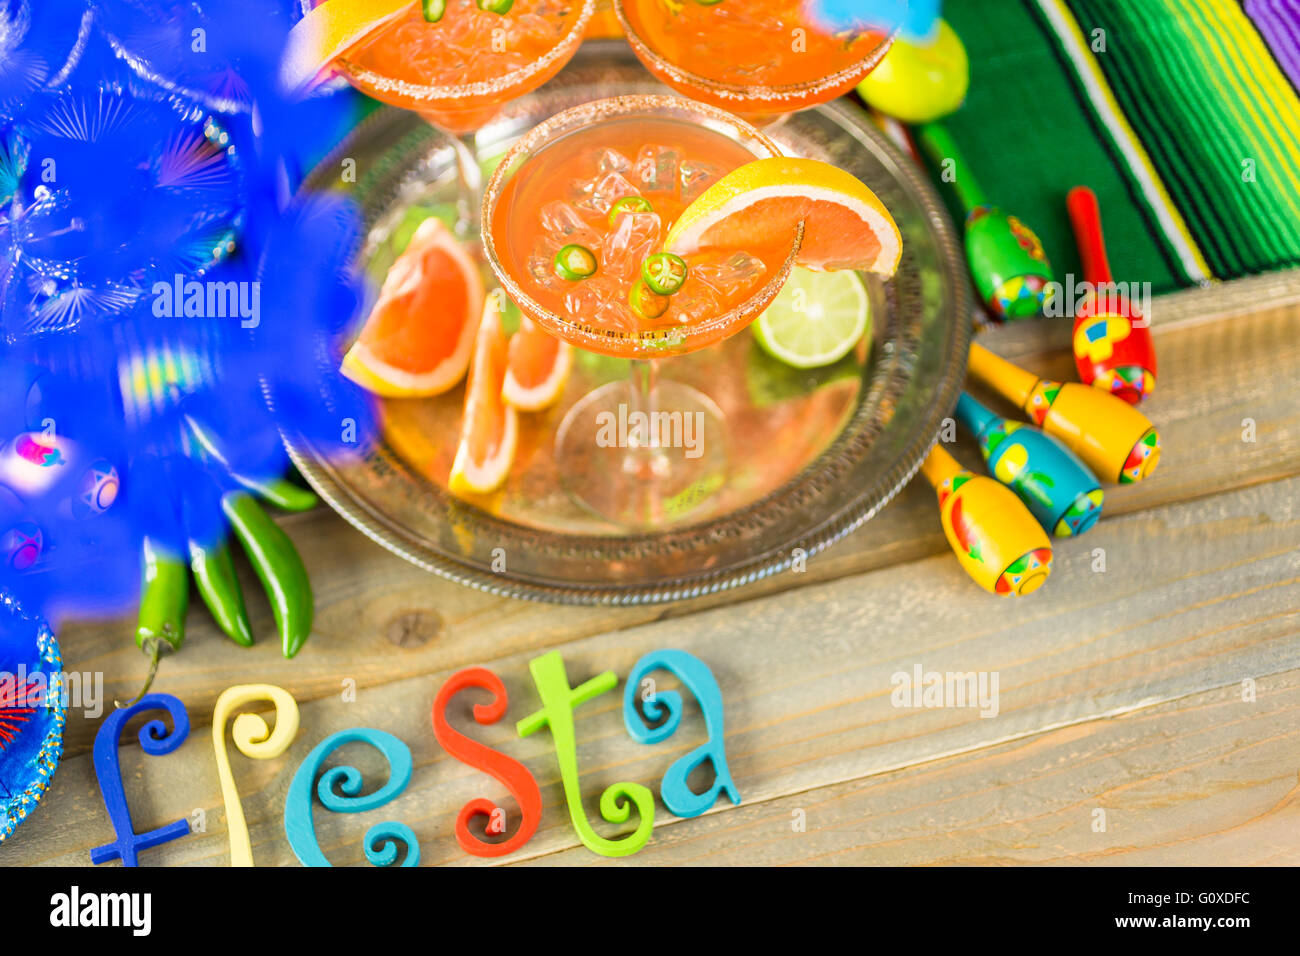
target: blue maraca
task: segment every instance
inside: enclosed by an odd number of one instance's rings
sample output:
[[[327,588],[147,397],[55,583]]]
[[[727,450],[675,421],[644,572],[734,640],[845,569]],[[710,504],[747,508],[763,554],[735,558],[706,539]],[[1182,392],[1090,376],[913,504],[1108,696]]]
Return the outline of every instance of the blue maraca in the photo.
[[[1000,417],[964,392],[956,408],[956,419],[975,436],[991,473],[1020,497],[1043,528],[1060,537],[1078,536],[1091,528],[1101,515],[1103,492],[1096,477],[1076,455],[1056,440],[1035,427]]]

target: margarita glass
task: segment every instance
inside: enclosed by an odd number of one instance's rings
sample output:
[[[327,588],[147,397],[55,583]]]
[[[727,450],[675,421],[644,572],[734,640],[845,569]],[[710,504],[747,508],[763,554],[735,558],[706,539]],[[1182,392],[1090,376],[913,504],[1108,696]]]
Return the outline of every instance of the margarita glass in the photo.
[[[883,59],[892,41],[892,32],[876,30],[832,32],[809,14],[797,0],[715,0],[710,4],[693,0],[614,0],[616,12],[635,55],[658,79],[687,96],[737,113],[758,122],[769,122],[791,112],[809,108],[849,92]]]
[[[595,0],[516,0],[504,14],[480,8],[475,0],[446,0],[440,20],[427,22],[421,2],[414,2],[404,13],[360,41],[335,60],[334,65],[352,85],[379,100],[417,112],[432,125],[450,134],[456,155],[460,189],[457,232],[464,237],[476,238],[483,183],[474,139],[478,130],[491,121],[506,103],[541,86],[562,69],[577,51],[594,10]],[[306,10],[320,3],[301,0]]]
[[[555,451],[560,472],[571,495],[591,511],[624,527],[658,527],[696,514],[727,477],[727,440],[721,411],[699,390],[657,378],[658,359],[711,346],[745,328],[776,298],[794,266],[802,237],[802,226],[775,245],[704,250],[683,259],[663,250],[662,241],[681,212],[716,180],[750,161],[782,155],[774,143],[751,125],[721,110],[672,96],[641,95],[594,101],[556,115],[534,129],[509,151],[488,184],[483,206],[484,255],[509,297],[542,328],[580,349],[633,360],[630,379],[609,383],[577,401],[557,430]]]

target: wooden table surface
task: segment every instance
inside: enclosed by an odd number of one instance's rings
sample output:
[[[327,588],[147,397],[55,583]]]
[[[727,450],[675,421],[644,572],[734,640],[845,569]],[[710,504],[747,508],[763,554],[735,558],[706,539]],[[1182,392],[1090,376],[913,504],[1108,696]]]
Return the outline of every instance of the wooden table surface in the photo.
[[[1161,429],[1165,449],[1158,473],[1140,485],[1107,489],[1106,516],[1084,539],[1061,542],[1048,586],[1022,601],[988,597],[962,574],[942,535],[931,490],[916,481],[880,516],[806,566],[738,591],[664,608],[568,608],[493,597],[428,575],[371,543],[327,509],[283,520],[313,575],[318,605],[314,636],[295,661],[281,659],[265,602],[251,601],[258,646],[246,652],[227,642],[198,609],[183,653],[165,660],[156,689],[180,696],[191,714],[191,737],[169,757],[144,757],[131,734],[123,740],[122,763],[137,830],[188,817],[203,830],[142,854],[143,865],[228,864],[229,854],[210,726],[215,697],[232,684],[266,681],[284,686],[301,704],[301,731],[285,756],[256,762],[229,748],[258,865],[296,864],[281,824],[286,788],[306,753],[329,733],[359,724],[387,730],[409,743],[416,763],[411,785],[396,802],[365,815],[315,814],[320,845],[336,865],[364,863],[361,835],[379,820],[402,820],[417,832],[424,863],[659,864],[1300,864],[1300,306],[1283,304],[1276,279],[1239,284],[1231,299],[1254,305],[1234,312],[1213,292],[1195,291],[1157,301],[1154,318],[1160,389],[1144,408]],[[609,668],[623,678],[639,655],[664,646],[687,649],[711,665],[725,697],[728,758],[744,802],[735,808],[724,798],[704,817],[680,821],[659,804],[651,842],[634,857],[605,861],[580,845],[567,817],[548,733],[515,738],[512,722],[538,706],[527,661],[548,649],[562,650],[573,685]],[[475,796],[505,797],[493,780],[445,755],[432,736],[429,707],[448,674],[475,663],[499,673],[512,699],[506,721],[469,732],[527,764],[543,789],[544,819],[532,842],[504,861],[479,861],[461,852],[451,831],[458,807]],[[63,762],[42,805],[0,850],[0,864],[87,864],[89,848],[113,839],[88,755],[99,719],[71,713]],[[597,795],[615,780],[657,785],[669,763],[705,739],[693,704],[678,734],[660,746],[639,746],[621,728],[621,687],[581,707],[576,718],[587,816],[608,836],[620,831],[598,820]],[[145,669],[127,621],[66,626],[61,634],[66,670],[104,673],[106,701],[133,693]],[[996,717],[968,708],[898,708],[891,703],[892,674],[923,671],[987,672],[1000,682]],[[1068,322],[1039,322],[994,330],[980,341],[1042,373],[1069,380]],[[384,775],[372,752],[353,746],[338,754],[380,784]],[[978,458],[966,439],[956,452],[969,466]],[[456,721],[469,727],[467,693]]]

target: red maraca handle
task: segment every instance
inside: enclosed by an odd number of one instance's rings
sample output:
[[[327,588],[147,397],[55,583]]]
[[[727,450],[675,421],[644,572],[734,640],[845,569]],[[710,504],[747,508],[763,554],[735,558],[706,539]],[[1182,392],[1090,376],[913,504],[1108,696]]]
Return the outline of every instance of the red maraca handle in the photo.
[[[1086,280],[1094,286],[1112,282],[1102,227],[1099,203],[1096,195],[1089,187],[1079,186],[1071,190],[1067,197],[1067,208],[1082,260]]]

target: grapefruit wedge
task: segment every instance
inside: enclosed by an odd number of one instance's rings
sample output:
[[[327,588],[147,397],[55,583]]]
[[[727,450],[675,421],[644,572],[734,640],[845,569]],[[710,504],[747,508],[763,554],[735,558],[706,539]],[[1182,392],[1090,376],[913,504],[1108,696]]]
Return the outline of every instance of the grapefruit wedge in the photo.
[[[510,339],[508,349],[508,364],[502,393],[505,403],[518,410],[529,412],[539,411],[551,406],[559,399],[573,365],[573,349],[571,345],[551,335],[525,316],[521,316],[519,329]]]
[[[505,482],[514,459],[518,443],[517,412],[501,398],[507,367],[508,344],[498,303],[501,297],[494,295],[488,298],[477,333],[467,388],[459,443],[449,479],[449,490],[458,495],[492,493]]]
[[[343,358],[342,373],[375,394],[392,398],[432,396],[446,391],[458,384],[466,372],[484,302],[484,287],[478,268],[452,234],[439,220],[430,218],[418,226],[409,244],[388,272],[376,302],[356,342]]]
[[[902,245],[901,234],[887,209],[870,188],[852,175],[826,163],[810,159],[775,157],[746,163],[719,180],[685,209],[668,235],[664,247],[684,257],[708,248],[787,248],[801,221],[806,227],[797,261],[800,266],[817,271],[858,270],[890,277],[897,271]]]
[[[308,90],[328,75],[331,62],[369,34],[392,21],[411,5],[412,0],[327,0],[310,10],[291,28],[280,68],[280,80],[283,88],[290,92]]]

